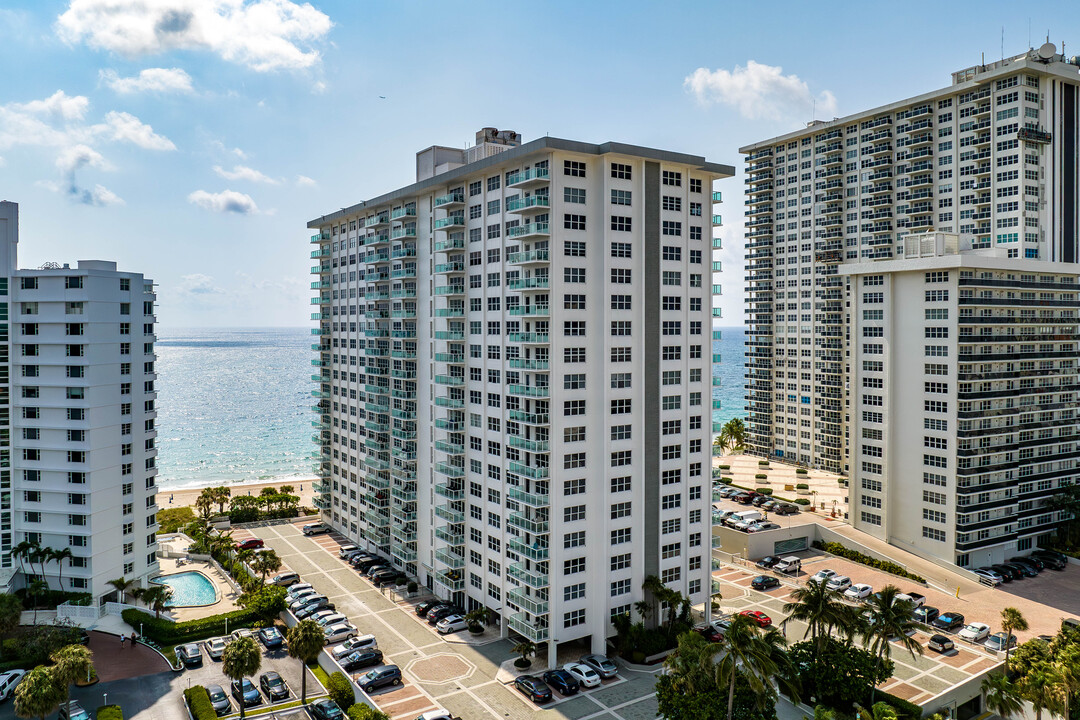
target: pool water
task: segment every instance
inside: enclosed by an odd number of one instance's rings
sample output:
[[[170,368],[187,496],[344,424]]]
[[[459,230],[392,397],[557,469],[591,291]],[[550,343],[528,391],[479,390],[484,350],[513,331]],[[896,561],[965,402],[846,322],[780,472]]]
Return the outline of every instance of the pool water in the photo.
[[[211,580],[201,572],[191,571],[157,578],[150,582],[172,588],[173,595],[166,607],[185,607],[210,605],[217,601],[217,592],[215,586]]]

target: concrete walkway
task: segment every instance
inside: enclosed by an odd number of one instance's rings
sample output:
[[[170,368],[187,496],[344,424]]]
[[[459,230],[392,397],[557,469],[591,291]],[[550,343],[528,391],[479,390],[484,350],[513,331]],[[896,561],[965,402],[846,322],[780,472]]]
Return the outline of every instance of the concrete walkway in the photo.
[[[137,644],[133,648],[129,638],[122,646],[119,636],[91,630],[89,648],[93,654],[94,666],[98,674],[99,682],[107,682],[163,672],[171,669],[165,659],[158,653],[145,645]]]

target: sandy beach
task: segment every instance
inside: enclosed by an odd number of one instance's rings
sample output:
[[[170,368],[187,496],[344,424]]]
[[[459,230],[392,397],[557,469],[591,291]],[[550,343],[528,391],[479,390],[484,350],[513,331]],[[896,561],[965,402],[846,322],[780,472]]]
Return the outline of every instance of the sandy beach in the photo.
[[[272,487],[277,489],[285,485],[291,485],[294,489],[292,494],[300,496],[300,505],[304,507],[311,507],[314,493],[311,487],[316,478],[303,478],[245,484],[227,484],[231,491],[233,497],[250,494],[257,497],[265,487]],[[159,506],[163,508],[193,506],[202,491],[203,487],[189,487],[181,489],[169,490],[164,488],[160,490],[157,497]]]

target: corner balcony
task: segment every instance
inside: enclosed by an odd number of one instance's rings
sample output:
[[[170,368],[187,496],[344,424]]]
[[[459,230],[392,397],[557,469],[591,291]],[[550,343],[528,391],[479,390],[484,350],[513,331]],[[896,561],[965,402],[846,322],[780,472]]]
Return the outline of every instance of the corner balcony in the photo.
[[[519,581],[535,589],[541,589],[549,586],[549,579],[547,574],[541,573],[526,569],[523,563],[511,563],[507,569],[507,574]]]
[[[518,613],[511,615],[508,619],[509,627],[533,643],[547,642],[549,634],[547,625],[540,625],[535,621],[530,621],[525,613]]]
[[[534,398],[549,398],[549,388],[546,386],[539,386],[519,385],[513,384],[509,386],[508,391],[511,396]]]
[[[395,544],[391,546],[391,555],[396,558],[404,564],[415,562],[418,556],[417,551],[400,544]],[[415,542],[415,533],[412,534],[412,538],[407,534],[403,534],[395,527],[391,527],[391,535],[400,542]]]
[[[437,527],[435,530],[436,537],[453,547],[461,547],[465,545],[464,532],[460,530],[456,531],[443,527]]]
[[[515,333],[508,333],[507,338],[508,342],[528,344],[549,344],[549,334],[545,332],[544,333],[536,332],[517,332]]]
[[[434,225],[434,229],[438,231],[448,231],[456,229],[463,229],[465,226],[465,216],[463,212],[459,214],[451,214],[444,218],[435,221]]]
[[[507,262],[512,265],[522,265],[545,264],[549,262],[549,249],[540,249],[531,251],[511,253],[507,255]]]
[[[434,555],[436,560],[451,569],[459,569],[463,568],[465,564],[465,560],[464,556],[440,548],[435,551]]]
[[[508,524],[534,534],[547,534],[549,531],[549,524],[547,520],[540,520],[528,517],[522,513],[515,512],[508,515]]]
[[[331,506],[331,502],[330,498],[321,496],[313,497],[312,504],[315,508],[320,510],[329,511]]]
[[[410,482],[409,486],[404,487],[396,485],[391,489],[391,493],[392,497],[403,503],[412,503],[416,501],[417,492],[415,488],[410,486],[415,484]]]
[[[549,603],[545,600],[541,600],[528,595],[522,588],[513,588],[507,594],[507,600],[518,607],[535,615],[542,615],[548,612]]]
[[[435,463],[434,468],[437,472],[445,476],[455,479],[462,479],[465,475],[464,468],[444,462],[438,462],[440,463]]]
[[[517,538],[511,538],[508,545],[510,550],[533,560],[548,560],[548,547],[537,542],[532,545],[528,545]]]
[[[512,279],[506,284],[509,290],[527,291],[532,290],[549,290],[549,279],[546,275],[538,277],[529,277]]]
[[[447,418],[436,418],[434,422],[435,427],[452,432],[460,432],[464,430],[464,421]]]
[[[527,492],[516,486],[511,486],[507,488],[507,495],[509,498],[535,508],[544,508],[550,506],[550,499],[549,495],[545,493]]]
[[[548,413],[534,413],[518,410],[510,410],[509,416],[511,420],[531,425],[536,425],[545,426],[549,424],[549,417]]]
[[[505,209],[507,213],[547,212],[550,207],[550,198],[546,195],[530,195],[532,196],[512,198],[506,202]]]
[[[527,466],[521,463],[511,461],[509,464],[509,471],[519,475],[525,476],[534,479],[546,479],[549,475],[549,467],[537,467]]]
[[[435,208],[441,208],[449,210],[450,208],[465,204],[465,196],[464,192],[453,192],[445,195],[436,197],[433,203]]]
[[[465,516],[463,511],[455,509],[449,505],[440,505],[435,507],[435,515],[451,523],[456,524],[464,523]]]
[[[509,188],[525,188],[541,186],[549,183],[549,169],[546,167],[536,167],[525,170],[512,173],[506,178],[506,186]]]
[[[462,572],[455,570],[436,572],[434,576],[437,583],[453,591],[461,591],[464,587],[464,580]]]
[[[465,451],[464,445],[460,443],[453,443],[441,440],[435,440],[435,448],[440,451],[452,455],[463,455]]]
[[[536,223],[529,223],[522,225],[508,228],[505,235],[509,238],[520,239],[525,239],[550,236],[549,225],[545,222],[538,222]]]
[[[464,490],[445,483],[441,483],[434,486],[434,491],[436,495],[453,501],[462,500],[464,497]]]

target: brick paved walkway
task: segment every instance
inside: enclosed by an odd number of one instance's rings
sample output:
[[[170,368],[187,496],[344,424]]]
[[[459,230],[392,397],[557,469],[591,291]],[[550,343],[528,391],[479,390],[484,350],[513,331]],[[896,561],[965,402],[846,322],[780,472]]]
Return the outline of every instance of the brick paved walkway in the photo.
[[[119,636],[91,630],[89,647],[93,654],[93,662],[100,682],[106,682],[162,672],[170,669],[168,662],[159,653],[144,645],[138,644],[133,649],[129,640],[121,646]]]

